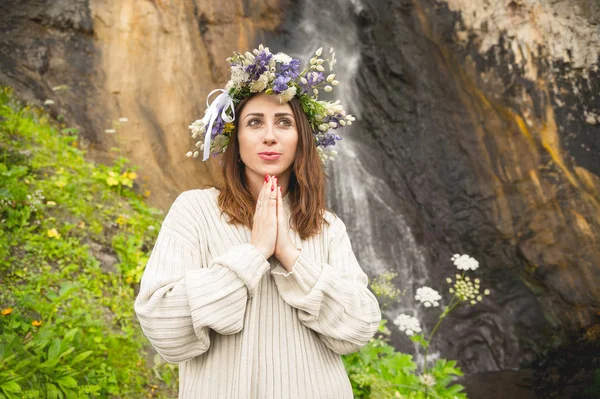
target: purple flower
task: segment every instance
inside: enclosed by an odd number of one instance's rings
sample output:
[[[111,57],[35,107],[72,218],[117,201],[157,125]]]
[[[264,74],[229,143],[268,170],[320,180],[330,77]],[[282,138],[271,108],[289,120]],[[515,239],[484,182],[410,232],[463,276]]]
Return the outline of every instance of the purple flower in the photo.
[[[317,146],[320,146],[324,148],[335,145],[335,141],[337,140],[341,140],[342,138],[334,133],[329,131],[325,132],[322,136],[318,138],[318,141]]]
[[[312,90],[312,87],[317,85],[326,80],[322,72],[317,72],[311,71],[313,72],[307,72],[307,73],[304,77],[306,78],[307,82],[307,84],[305,85],[301,83],[300,84],[302,90],[302,94]]]
[[[286,84],[292,79],[289,77],[287,77],[283,75],[278,75],[274,82],[273,87],[273,91],[276,93],[280,93],[288,89],[288,85]]]
[[[299,75],[299,71],[300,61],[296,59],[292,59],[288,64],[278,64],[278,68],[277,73],[283,75],[292,79],[296,79]]]
[[[257,80],[264,72],[268,70],[268,66],[269,62],[273,55],[266,53],[264,50],[255,56],[255,60],[254,64],[252,64],[246,67],[245,71],[249,73],[250,77],[250,80]]]
[[[224,126],[224,122],[221,117],[222,108],[218,110],[218,115],[215,120],[212,127],[211,135],[211,139],[213,139],[222,132]]]

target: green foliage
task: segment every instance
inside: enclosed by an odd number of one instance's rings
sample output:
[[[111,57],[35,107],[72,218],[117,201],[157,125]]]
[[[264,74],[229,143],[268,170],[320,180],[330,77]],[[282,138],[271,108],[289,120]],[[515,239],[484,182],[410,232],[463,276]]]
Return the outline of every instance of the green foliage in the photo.
[[[4,87],[0,94],[0,248],[0,398],[109,398],[174,397],[177,387],[177,367],[148,358],[149,345],[142,334],[133,311],[134,289],[138,284],[162,218],[162,212],[145,206],[143,197],[134,190],[140,189],[135,172],[124,157],[109,166],[87,162],[81,149],[77,148],[78,129],[54,126],[42,111],[23,106],[14,100],[10,90]],[[114,258],[114,265],[97,259]]]
[[[355,398],[366,399],[406,398],[417,399],[437,398],[450,399],[467,399],[466,394],[460,392],[465,388],[458,384],[451,385],[455,376],[463,376],[462,371],[456,366],[456,362],[439,359],[429,371],[433,377],[434,384],[428,385],[428,380],[417,375],[417,367],[411,355],[397,352],[394,347],[388,344],[387,337],[390,333],[386,326],[387,321],[383,319],[379,327],[379,331],[371,341],[358,352],[343,356],[343,361],[350,378]]]

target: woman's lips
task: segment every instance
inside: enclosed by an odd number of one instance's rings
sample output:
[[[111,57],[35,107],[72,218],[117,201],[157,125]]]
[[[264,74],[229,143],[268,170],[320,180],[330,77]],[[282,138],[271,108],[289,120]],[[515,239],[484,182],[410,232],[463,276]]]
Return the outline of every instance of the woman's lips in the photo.
[[[281,154],[259,154],[259,156],[261,159],[268,160],[276,160],[280,158]]]

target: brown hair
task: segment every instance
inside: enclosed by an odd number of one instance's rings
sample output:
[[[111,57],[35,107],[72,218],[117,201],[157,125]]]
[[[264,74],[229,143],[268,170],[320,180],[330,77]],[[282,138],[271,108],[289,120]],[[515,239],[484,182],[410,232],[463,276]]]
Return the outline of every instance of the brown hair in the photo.
[[[305,239],[321,231],[324,213],[326,209],[325,198],[325,182],[328,177],[317,152],[313,132],[308,119],[297,99],[293,98],[289,103],[292,109],[298,132],[298,143],[289,183],[288,190],[291,212],[290,218],[291,224],[296,230],[301,238]],[[226,150],[223,155],[222,168],[224,182],[219,189],[218,203],[221,210],[229,216],[228,222],[245,225],[251,229],[256,203],[246,183],[245,174],[245,166],[242,162],[238,162],[240,152],[237,134],[239,117],[234,122],[234,127]],[[252,96],[243,99],[236,107],[235,115],[240,116],[245,105]]]

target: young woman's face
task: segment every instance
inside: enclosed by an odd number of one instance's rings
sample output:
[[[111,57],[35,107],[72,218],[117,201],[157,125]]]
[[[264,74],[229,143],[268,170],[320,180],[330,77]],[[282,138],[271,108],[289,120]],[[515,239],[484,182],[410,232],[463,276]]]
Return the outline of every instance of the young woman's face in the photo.
[[[238,127],[238,138],[241,158],[246,167],[246,174],[254,174],[261,180],[265,174],[281,176],[290,171],[295,158],[298,141],[298,132],[291,106],[287,103],[281,105],[275,95],[268,95],[261,93],[247,101],[240,116]]]

